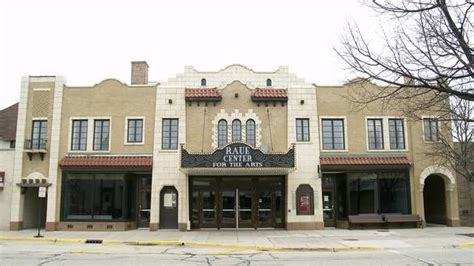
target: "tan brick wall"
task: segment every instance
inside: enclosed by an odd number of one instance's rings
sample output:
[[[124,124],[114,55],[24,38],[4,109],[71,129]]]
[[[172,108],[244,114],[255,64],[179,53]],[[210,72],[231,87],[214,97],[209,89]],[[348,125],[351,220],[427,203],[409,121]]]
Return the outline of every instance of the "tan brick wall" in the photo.
[[[289,150],[290,145],[287,141],[287,130],[288,126],[287,115],[287,104],[279,102],[274,103],[254,102],[251,98],[252,90],[242,83],[236,81],[223,88],[222,93],[222,100],[219,102],[194,102],[186,104],[186,147],[189,151],[196,152],[212,152],[214,148],[212,144],[213,140],[213,129],[218,126],[213,123],[220,112],[225,111],[229,116],[236,111],[241,114],[247,114],[250,110],[254,112],[261,122],[261,143],[267,144],[269,148],[269,152],[285,152]],[[244,135],[246,121],[241,121],[242,129]],[[232,120],[228,121],[228,131],[231,132]],[[227,140],[231,143],[231,137]]]

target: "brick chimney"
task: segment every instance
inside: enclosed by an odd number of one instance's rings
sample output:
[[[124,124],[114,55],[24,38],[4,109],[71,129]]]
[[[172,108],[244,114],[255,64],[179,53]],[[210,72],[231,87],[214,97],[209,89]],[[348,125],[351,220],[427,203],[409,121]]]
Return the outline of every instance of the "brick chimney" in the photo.
[[[148,69],[149,67],[146,61],[132,61],[131,64],[132,65],[131,70],[131,83],[132,85],[141,84],[148,84]]]

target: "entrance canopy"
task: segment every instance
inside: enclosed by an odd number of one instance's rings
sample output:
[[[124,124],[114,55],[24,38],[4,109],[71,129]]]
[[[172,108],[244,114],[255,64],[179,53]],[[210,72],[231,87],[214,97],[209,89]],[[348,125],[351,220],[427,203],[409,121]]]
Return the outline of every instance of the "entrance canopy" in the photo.
[[[285,153],[265,153],[259,149],[256,149],[244,143],[231,143],[226,146],[207,154],[199,153],[190,153],[183,146],[181,150],[181,166],[180,170],[185,173],[195,175],[283,175],[293,171],[295,167],[295,155],[293,146]]]

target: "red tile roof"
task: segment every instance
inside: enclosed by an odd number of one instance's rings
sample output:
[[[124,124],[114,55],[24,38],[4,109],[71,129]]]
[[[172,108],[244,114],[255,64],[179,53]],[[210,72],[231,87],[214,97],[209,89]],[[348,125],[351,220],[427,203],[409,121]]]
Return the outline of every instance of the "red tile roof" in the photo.
[[[285,89],[262,88],[257,88],[253,93],[252,98],[257,99],[287,99],[287,90]]]
[[[216,88],[186,88],[185,91],[185,97],[187,100],[198,99],[215,99],[219,100],[222,99],[221,91]]]
[[[18,115],[18,103],[15,104],[2,110],[0,110],[0,139],[7,140],[15,140],[16,138],[17,117]]]
[[[356,157],[320,157],[320,164],[323,166],[333,166],[338,165],[336,166],[355,165],[411,165],[411,161],[406,157],[389,156],[379,157],[358,156]]]
[[[151,168],[153,161],[152,156],[92,156],[67,156],[62,159],[58,164],[63,168]]]

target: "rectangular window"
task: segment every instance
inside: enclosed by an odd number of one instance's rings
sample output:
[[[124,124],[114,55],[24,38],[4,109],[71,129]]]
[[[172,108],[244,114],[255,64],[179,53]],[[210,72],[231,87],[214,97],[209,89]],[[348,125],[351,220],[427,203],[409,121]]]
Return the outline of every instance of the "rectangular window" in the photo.
[[[389,128],[390,148],[393,149],[405,149],[405,144],[404,127],[404,123],[403,119],[390,119],[388,120],[389,124]]]
[[[344,119],[322,119],[322,124],[323,150],[345,150],[344,123]]]
[[[162,122],[162,149],[170,150],[174,150],[178,149],[178,119],[163,119]]]
[[[86,120],[73,120],[72,123],[72,133],[71,150],[86,150],[87,146],[87,137],[88,121]]]
[[[110,121],[108,120],[94,120],[94,137],[93,150],[108,150],[109,148],[109,141]]]
[[[350,202],[349,204],[350,214],[355,215],[363,213],[395,213],[410,214],[409,176],[407,172],[383,172],[373,173],[367,172],[365,173],[347,173],[348,181]]]
[[[383,132],[382,119],[367,119],[368,136],[369,148],[371,150],[373,150],[384,149],[383,134]]]
[[[128,119],[127,141],[129,143],[142,143],[143,141],[143,119]]]
[[[30,149],[46,149],[47,135],[47,121],[45,120],[34,120],[33,123],[32,134],[31,145]]]
[[[310,141],[309,123],[309,119],[296,119],[296,140],[300,142],[306,142]]]
[[[439,139],[439,128],[438,119],[434,118],[424,118],[423,121],[424,129],[424,133],[425,141],[438,141]]]
[[[123,221],[135,218],[134,207],[136,203],[134,176],[128,176],[124,174],[112,174],[108,173],[102,174],[91,174],[69,173],[64,175],[63,190],[61,204],[61,214],[62,220],[77,221]]]

